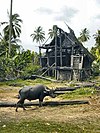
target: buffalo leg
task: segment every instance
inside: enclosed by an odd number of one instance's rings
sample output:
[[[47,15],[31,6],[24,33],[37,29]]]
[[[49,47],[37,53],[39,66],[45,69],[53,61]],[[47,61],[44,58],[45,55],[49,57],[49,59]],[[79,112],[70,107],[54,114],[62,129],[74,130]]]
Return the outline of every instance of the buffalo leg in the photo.
[[[24,104],[25,103],[22,104],[23,110],[26,110]]]
[[[18,112],[18,107],[21,106],[23,107],[23,110],[25,110],[24,104],[24,100],[20,99],[17,103],[16,106],[16,110],[14,111]]]
[[[42,101],[39,101],[39,107],[42,107]]]
[[[43,100],[40,100],[39,98],[39,107],[42,107]]]
[[[43,100],[44,98],[42,93],[39,99],[39,107],[42,107]]]

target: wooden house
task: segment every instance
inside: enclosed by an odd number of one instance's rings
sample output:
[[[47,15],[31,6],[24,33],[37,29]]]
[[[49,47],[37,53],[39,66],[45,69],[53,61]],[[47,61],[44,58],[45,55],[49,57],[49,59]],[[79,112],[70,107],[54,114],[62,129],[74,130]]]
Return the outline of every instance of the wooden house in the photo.
[[[91,75],[91,66],[94,59],[94,58],[89,52],[78,40],[75,35],[73,30],[68,26],[68,28],[70,32],[68,33],[64,31],[60,28],[56,26],[55,25],[55,29],[56,33],[53,39],[52,40],[49,44],[45,44],[39,47],[40,53],[40,64],[42,67],[43,72],[42,77],[45,73],[46,74],[49,76],[56,76],[54,77],[58,80],[83,80],[87,78]],[[42,56],[41,51],[43,48],[45,51],[45,52]]]

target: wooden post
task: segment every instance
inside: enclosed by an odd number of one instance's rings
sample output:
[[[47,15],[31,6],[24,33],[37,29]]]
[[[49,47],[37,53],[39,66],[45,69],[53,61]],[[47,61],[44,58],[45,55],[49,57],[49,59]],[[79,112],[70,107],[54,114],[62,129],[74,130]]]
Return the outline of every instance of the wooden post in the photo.
[[[47,51],[47,65],[49,68],[49,57],[48,48]]]
[[[42,66],[41,57],[41,48],[39,46],[39,50],[40,62],[40,66]]]
[[[60,33],[60,66],[62,66],[62,45],[61,34],[61,30],[59,31]]]
[[[48,48],[47,51],[47,65],[48,69],[47,67],[48,73],[48,77],[49,75],[49,57]]]
[[[56,71],[57,67],[57,26],[55,24],[54,28],[55,32],[55,77],[57,80],[57,69]]]
[[[73,59],[74,46],[73,47],[74,43],[72,43],[72,47],[71,56],[71,69],[72,67],[71,74],[71,80],[73,80],[73,70],[74,72],[73,67],[73,61],[74,57]]]

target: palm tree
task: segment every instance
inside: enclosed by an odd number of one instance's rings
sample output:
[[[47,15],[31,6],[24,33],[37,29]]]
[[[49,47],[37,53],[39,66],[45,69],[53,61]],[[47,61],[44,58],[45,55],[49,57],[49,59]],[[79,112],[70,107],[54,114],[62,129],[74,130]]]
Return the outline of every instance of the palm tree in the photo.
[[[49,36],[46,40],[43,45],[45,45],[48,40],[54,38],[55,34],[56,36],[55,28],[55,24],[52,28],[52,29],[47,30],[49,31],[48,34]]]
[[[12,17],[12,24],[11,33],[11,37],[9,40],[9,31],[10,25],[9,27],[9,22],[2,22],[0,23],[2,27],[3,26],[4,26],[3,31],[3,32],[0,36],[1,43],[4,48],[3,50],[6,51],[6,55],[8,56],[8,51],[13,57],[15,51],[18,50],[19,50],[20,46],[19,47],[18,42],[19,42],[21,41],[17,38],[20,37],[21,29],[21,25],[18,23],[22,23],[22,20],[20,19],[18,14],[13,14]],[[13,49],[12,50],[10,49],[11,47],[11,45]]]
[[[13,14],[12,17],[12,24],[11,35],[11,39],[13,37],[15,39],[18,37],[20,37],[21,31],[21,26],[22,25],[18,24],[24,22],[18,17],[20,17],[19,14],[15,13],[17,14]],[[9,33],[9,27],[10,27],[8,22],[6,26],[3,30],[5,35],[8,35]]]
[[[38,42],[40,46],[41,44],[40,43],[44,41],[45,37],[45,32],[44,32],[42,27],[40,25],[35,31],[34,29],[34,33],[30,35],[33,39],[33,43],[35,40],[37,44]]]
[[[57,33],[56,29],[55,31],[56,27],[55,29],[56,25],[53,25],[52,29],[49,29],[49,34],[48,32],[49,38],[53,39],[51,38],[54,38]]]
[[[34,29],[34,33],[30,35],[33,39],[33,43],[35,40],[37,44],[38,43],[40,44],[38,45],[41,46],[41,42],[43,42],[45,38],[45,32],[44,32],[42,27],[40,25],[35,31]],[[40,59],[40,66],[41,64],[41,49],[39,46],[39,51]]]
[[[3,28],[3,33],[2,37],[1,41],[2,39],[2,43],[3,45],[5,41],[6,45],[7,48],[5,48],[9,50],[7,50],[9,53],[10,55],[13,51],[13,48],[11,51],[11,44],[14,49],[15,49],[16,46],[16,50],[19,49],[20,46],[16,43],[20,41],[18,38],[19,36],[20,38],[21,31],[21,27],[20,23],[22,23],[22,20],[18,17],[21,17],[16,13],[17,14],[13,14],[12,17],[12,24],[11,28],[12,26],[11,31],[11,36],[9,35],[10,33],[9,34],[10,30],[10,27],[9,22],[2,22],[1,25],[5,26],[3,25],[7,25]]]
[[[100,30],[98,30],[96,34],[93,35],[96,42],[95,44],[96,48],[96,53],[95,54],[97,58],[97,63],[98,61],[100,65]]]
[[[100,47],[100,31],[99,29],[96,33],[96,34],[93,35],[96,42],[96,44],[94,44],[98,47]]]
[[[80,34],[80,38],[79,36],[78,39],[79,41],[84,43],[89,40],[90,37],[89,32],[86,27],[85,29],[81,30]]]

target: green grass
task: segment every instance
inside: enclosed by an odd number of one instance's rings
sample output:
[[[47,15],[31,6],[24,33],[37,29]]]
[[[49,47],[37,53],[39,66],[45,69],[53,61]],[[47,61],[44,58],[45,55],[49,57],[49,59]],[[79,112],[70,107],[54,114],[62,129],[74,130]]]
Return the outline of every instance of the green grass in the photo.
[[[26,86],[29,85],[42,84],[49,85],[53,84],[51,85],[55,87],[55,84],[57,87],[58,84],[62,86],[64,86],[64,84],[67,84],[65,86],[67,86],[68,82],[66,81],[65,81],[58,83],[54,83],[50,81],[38,78],[34,80],[30,80],[30,79],[28,80],[24,80],[20,79],[8,81],[0,82],[0,86],[6,86],[4,85],[9,86],[22,87],[26,85]],[[100,77],[94,77],[96,78],[91,80],[94,81],[94,80],[97,81],[96,85],[99,86],[100,86]],[[73,81],[70,85],[70,87],[74,87],[75,85],[75,81]]]
[[[0,133],[95,133],[100,132],[100,120],[95,120],[98,122],[96,123],[93,121],[85,120],[83,121],[82,119],[81,123],[77,122],[75,124],[75,121],[71,122],[64,123],[54,122],[49,121],[37,120],[33,119],[35,120],[29,120],[31,121],[27,120],[28,121],[24,120],[23,120],[19,122],[1,122],[0,125]]]
[[[75,90],[71,92],[68,92],[62,95],[57,96],[62,99],[71,99],[82,98],[86,97],[85,98],[93,95],[96,94],[96,90],[93,88],[82,88]]]
[[[40,79],[30,80],[26,80],[19,79],[10,81],[0,82],[0,86],[4,86],[5,85],[10,86],[21,87],[26,85],[30,85],[41,84],[46,84],[46,85],[51,83],[51,82],[46,80]]]

